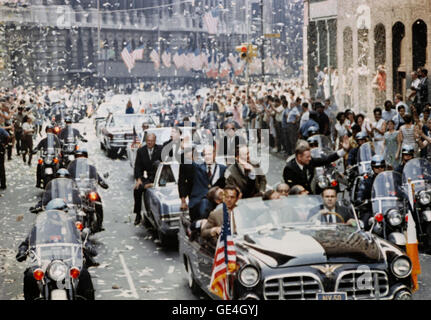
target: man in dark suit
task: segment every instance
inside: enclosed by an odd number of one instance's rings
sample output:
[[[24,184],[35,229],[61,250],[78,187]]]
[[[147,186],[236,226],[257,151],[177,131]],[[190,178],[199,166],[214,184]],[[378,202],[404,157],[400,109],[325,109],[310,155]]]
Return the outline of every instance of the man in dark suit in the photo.
[[[235,152],[237,147],[240,145],[246,144],[246,140],[245,139],[241,134],[236,132],[235,128],[235,124],[234,121],[227,121],[224,126],[224,130],[225,134],[223,138],[223,143],[219,146],[222,148],[219,152],[220,155],[222,150],[222,152],[223,156],[229,156],[233,158],[235,157]]]
[[[308,219],[315,218],[322,222],[331,223],[341,223],[354,224],[355,222],[354,216],[350,209],[337,201],[337,193],[335,189],[331,188],[325,188],[322,193],[323,204],[311,209],[309,214]],[[337,215],[333,213],[339,214]]]
[[[185,189],[189,188],[190,191],[188,207],[185,202],[185,197],[181,198],[182,202],[181,206],[183,210],[189,208],[190,217],[192,221],[199,220],[199,205],[201,200],[205,198],[209,190],[213,187],[218,186],[222,188],[225,186],[225,178],[224,178],[226,166],[215,163],[216,153],[215,145],[208,145],[204,147],[203,154],[203,163],[198,163],[194,160],[193,164],[187,169],[186,167],[186,175],[188,171],[187,184],[180,176],[178,187],[180,189]]]
[[[284,182],[291,187],[295,185],[300,185],[302,186],[311,193],[311,184],[314,174],[314,168],[322,166],[326,166],[344,156],[350,147],[350,144],[347,136],[344,136],[342,146],[343,148],[327,156],[323,156],[320,158],[312,158],[309,145],[306,141],[299,142],[295,151],[295,157],[286,164],[283,173]]]
[[[136,181],[134,188],[134,213],[136,214],[135,225],[140,224],[142,217],[141,215],[142,201],[143,194],[147,189],[152,187],[157,169],[157,163],[161,161],[161,154],[162,148],[160,145],[156,145],[156,138],[155,134],[148,134],[146,138],[146,145],[138,149],[135,162],[134,177]],[[146,210],[148,206],[145,204]]]

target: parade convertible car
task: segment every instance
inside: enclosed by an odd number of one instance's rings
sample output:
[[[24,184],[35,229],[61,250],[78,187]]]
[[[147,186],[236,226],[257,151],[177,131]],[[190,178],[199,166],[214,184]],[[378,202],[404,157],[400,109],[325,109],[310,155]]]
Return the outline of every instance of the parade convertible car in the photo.
[[[134,129],[137,134],[142,131],[142,123],[148,123],[150,127],[155,127],[156,123],[152,116],[136,114],[109,114],[101,130],[100,140],[101,148],[106,151],[107,155],[111,157],[117,154],[119,155],[126,154],[126,149],[128,144],[133,142],[135,138]]]
[[[397,247],[386,241],[360,229],[347,224],[322,222],[323,211],[314,211],[321,205],[321,196],[291,196],[278,200],[263,201],[259,198],[240,200],[234,211],[236,233],[232,236],[235,246],[237,269],[227,276],[232,299],[303,300],[387,299],[410,299],[412,284],[411,273],[412,265],[410,259]],[[187,273],[189,286],[194,293],[198,293],[200,288],[213,298],[219,298],[209,290],[215,250],[215,242],[198,237],[191,237],[188,231],[190,223],[187,214],[182,214],[179,235],[179,252]],[[318,212],[310,219],[311,212]]]

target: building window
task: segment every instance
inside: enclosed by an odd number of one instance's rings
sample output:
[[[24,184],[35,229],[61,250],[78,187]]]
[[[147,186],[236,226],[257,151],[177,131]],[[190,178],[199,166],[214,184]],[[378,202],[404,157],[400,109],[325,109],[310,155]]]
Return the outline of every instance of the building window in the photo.
[[[413,24],[412,28],[413,40],[412,38],[413,44],[412,48],[413,52],[413,69],[416,70],[420,67],[424,67],[426,63],[427,49],[427,26],[423,20],[418,20]]]

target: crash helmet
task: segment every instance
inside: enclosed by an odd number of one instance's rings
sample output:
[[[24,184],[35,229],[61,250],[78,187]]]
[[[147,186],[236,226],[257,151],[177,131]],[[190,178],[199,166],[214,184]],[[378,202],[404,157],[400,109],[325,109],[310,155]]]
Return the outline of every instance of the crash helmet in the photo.
[[[307,132],[309,137],[313,136],[314,135],[319,134],[319,129],[317,127],[313,126],[309,127],[311,128],[308,128]]]
[[[65,123],[68,124],[70,123],[71,125],[72,121],[72,118],[70,116],[66,116],[64,119]]]
[[[75,153],[75,157],[77,158],[82,157],[88,158],[88,152],[86,148],[82,148],[78,149]]]
[[[414,156],[414,147],[410,145],[404,145],[402,148],[401,154],[404,155],[404,154]]]
[[[56,176],[58,178],[69,178],[70,176],[70,174],[68,170],[64,168],[62,168],[57,171]]]
[[[386,163],[384,157],[380,155],[374,155],[371,160],[371,167],[386,167]]]
[[[368,134],[366,132],[362,132],[362,131],[358,133],[357,133],[355,137],[356,140],[364,140],[368,139]]]
[[[67,204],[63,199],[59,198],[55,198],[48,202],[48,203],[46,206],[46,210],[62,210],[62,211],[68,208],[67,205]]]
[[[47,131],[49,130],[53,131],[54,130],[54,126],[50,124],[48,124],[45,129],[45,132],[49,132]]]
[[[311,148],[316,147],[320,146],[319,145],[319,141],[317,137],[315,136],[310,136],[307,140],[308,143]]]

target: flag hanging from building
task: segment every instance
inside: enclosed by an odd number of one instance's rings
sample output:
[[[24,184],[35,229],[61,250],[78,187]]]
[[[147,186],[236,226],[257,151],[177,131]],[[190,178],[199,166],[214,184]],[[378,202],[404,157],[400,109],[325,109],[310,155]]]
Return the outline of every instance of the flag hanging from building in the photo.
[[[223,223],[220,236],[219,236],[215,252],[215,253],[209,290],[224,300],[230,300],[231,298],[228,280],[227,277],[228,273],[233,273],[236,269],[236,251],[231,232],[231,223],[226,204],[223,202]]]
[[[182,64],[181,65],[181,60],[180,55],[182,54],[182,50],[181,48],[173,55],[172,60],[174,62],[176,69],[177,69],[181,68]]]
[[[209,34],[217,34],[219,19],[217,10],[211,10],[204,15],[203,20],[207,30]]]
[[[122,58],[127,67],[129,72],[131,72],[131,71],[135,65],[135,63],[134,59],[132,55],[132,51],[131,46],[130,44],[126,44],[128,45],[122,50],[121,55]]]
[[[151,61],[154,63],[154,67],[157,71],[160,67],[160,56],[156,49],[153,49],[150,55],[150,57]]]
[[[162,55],[162,60],[163,64],[166,68],[170,68],[172,64],[171,63],[171,53],[169,48],[167,48]]]
[[[222,57],[220,61],[220,71],[219,76],[222,78],[224,78],[228,76],[231,68],[228,62],[225,58],[226,57]]]
[[[132,56],[136,62],[137,59],[138,60],[143,60],[144,56],[144,45],[141,46],[137,48],[133,51]]]
[[[199,49],[196,48],[194,52],[192,64],[192,69],[196,71],[198,71],[202,69],[202,62],[201,55]]]

